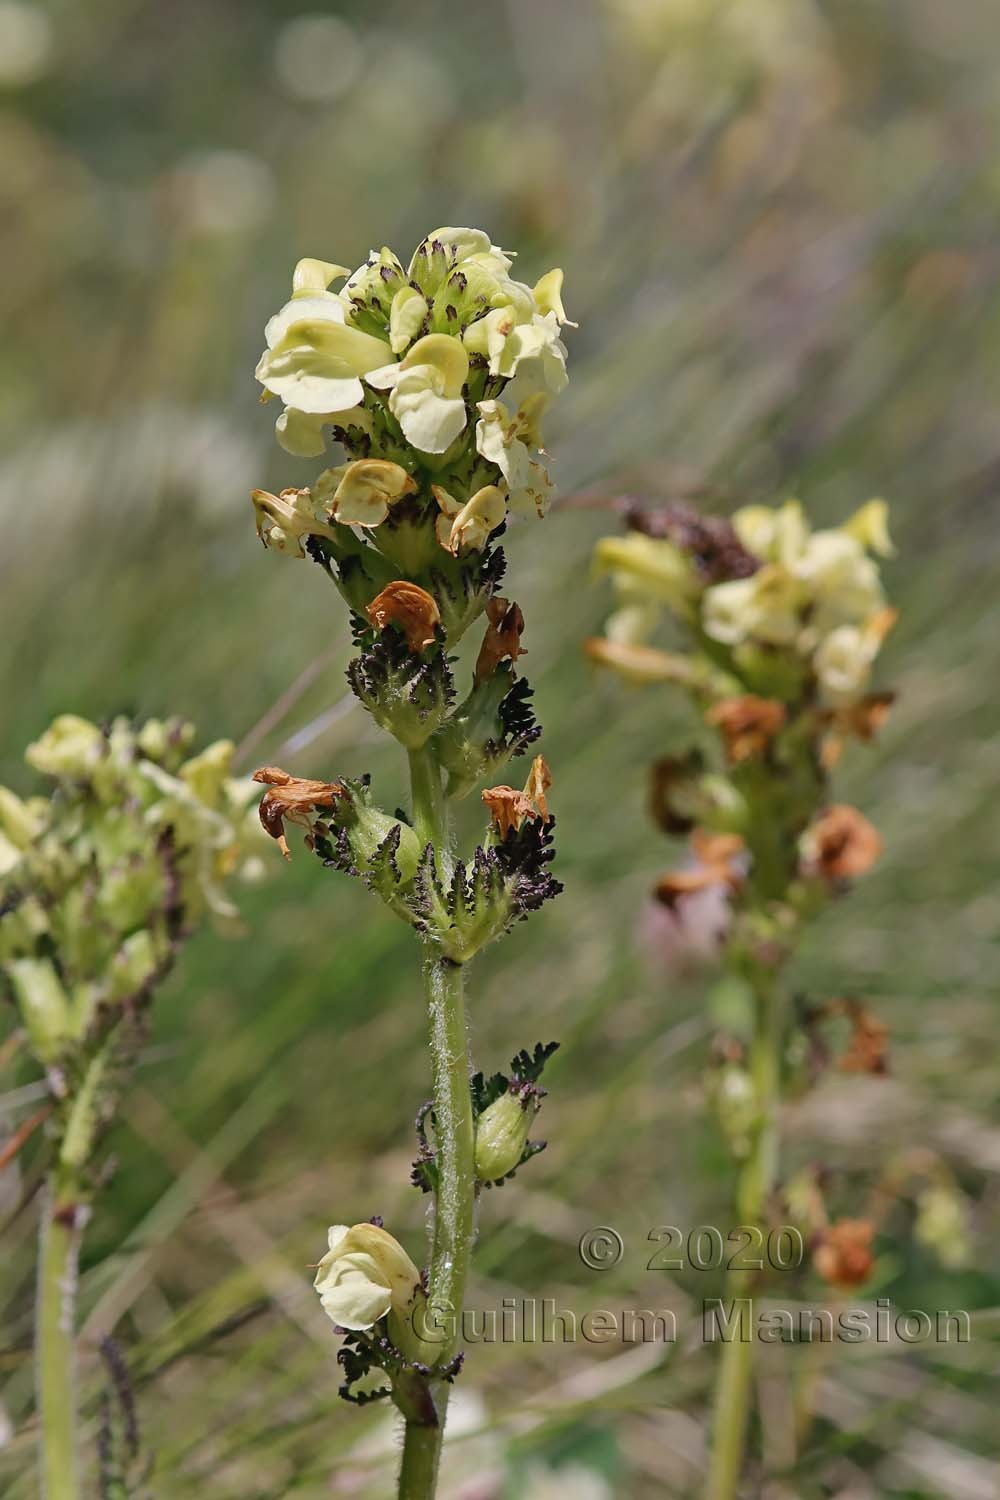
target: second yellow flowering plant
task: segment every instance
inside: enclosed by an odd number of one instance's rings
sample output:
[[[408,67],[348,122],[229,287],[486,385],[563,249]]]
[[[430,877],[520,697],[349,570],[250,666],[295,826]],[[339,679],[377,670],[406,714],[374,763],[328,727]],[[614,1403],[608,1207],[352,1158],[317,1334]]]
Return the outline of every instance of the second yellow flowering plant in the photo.
[[[896,616],[885,599],[876,558],[891,555],[885,503],[874,499],[838,528],[812,531],[798,502],[738,509],[731,521],[675,505],[654,513],[632,509],[630,534],[602,539],[595,552],[598,571],[611,574],[619,600],[603,636],[587,643],[590,656],[638,683],[668,683],[688,691],[709,733],[688,754],[663,758],[653,768],[651,807],[665,832],[691,838],[691,860],[660,879],[654,893],[682,934],[694,901],[711,892],[725,914],[719,954],[747,1008],[738,1034],[721,1040],[711,1092],[738,1173],[737,1220],[764,1241],[781,1194],[787,1204],[808,1196],[817,1243],[814,1265],[830,1283],[857,1285],[871,1270],[873,1227],[866,1219],[827,1224],[816,1194],[780,1177],[780,1111],[794,1035],[805,1035],[806,1017],[796,1015],[782,978],[807,921],[874,863],[882,847],[878,833],[857,809],[830,801],[829,776],[846,737],[870,740],[890,707],[891,695],[869,691],[875,657]],[[734,1500],[741,1482],[751,1394],[752,1344],[740,1335],[723,1344],[705,1500]],[[876,1073],[884,1068],[884,1031],[861,1006],[854,1006],[851,1066]],[[665,611],[682,627],[684,650],[664,651],[648,641]],[[756,1285],[754,1271],[732,1270],[727,1295],[744,1298]]]
[[[259,537],[268,549],[317,563],[348,604],[358,653],[348,669],[349,684],[365,708],[407,754],[412,789],[409,810],[391,815],[374,802],[368,779],[307,780],[274,766],[260,768],[262,823],[288,855],[287,827],[297,824],[324,864],[360,878],[415,933],[423,965],[433,1097],[420,1115],[413,1182],[434,1199],[430,1260],[423,1272],[379,1221],[332,1228],[315,1284],[324,1307],[345,1338],[339,1355],[350,1400],[390,1396],[406,1421],[399,1495],[417,1498],[434,1494],[450,1383],[461,1366],[458,1338],[480,1188],[504,1181],[540,1147],[527,1137],[542,1094],[537,1080],[555,1044],[519,1051],[506,1075],[472,1073],[463,990],[466,967],[479,950],[560,890],[550,873],[552,826],[547,765],[536,755],[522,788],[496,782],[502,769],[538,739],[528,686],[518,670],[524,620],[517,604],[499,592],[506,561],[498,543],[510,516],[542,517],[551,487],[540,449],[544,410],[567,383],[559,270],[530,286],[513,279],[511,258],[475,229],[442,228],[425,237],[406,267],[385,247],[355,271],[316,259],[298,262],[289,302],[269,321],[257,375],[268,398],[279,398],[278,441],[294,455],[319,458],[332,438],[345,460],[323,469],[307,487],[253,495]],[[451,828],[451,806],[484,781],[485,832],[469,858],[459,856]],[[481,631],[471,683],[459,699],[453,670],[455,648],[473,628]]]

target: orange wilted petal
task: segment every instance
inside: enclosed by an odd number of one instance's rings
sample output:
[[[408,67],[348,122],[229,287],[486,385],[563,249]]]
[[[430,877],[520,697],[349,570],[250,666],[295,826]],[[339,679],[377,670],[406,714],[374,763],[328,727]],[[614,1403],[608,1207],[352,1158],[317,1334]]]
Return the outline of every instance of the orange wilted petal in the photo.
[[[524,789],[520,791],[505,785],[486,789],[480,794],[502,839],[513,829],[518,831],[527,817],[539,818],[544,822],[550,820],[546,795],[552,784],[551,772],[544,758],[539,755],[533,761]]]
[[[842,1071],[878,1075],[886,1074],[888,1066],[888,1026],[856,1000],[846,1000],[843,1007],[851,1023],[851,1035],[847,1049],[839,1061],[838,1066]]]
[[[720,730],[725,743],[727,757],[734,765],[762,754],[783,725],[786,718],[785,706],[779,701],[748,694],[719,700],[709,708],[706,714],[706,721]]]
[[[332,807],[338,797],[346,795],[344,787],[340,784],[294,777],[280,768],[268,766],[258,769],[253,775],[253,780],[268,787],[261,800],[258,811],[261,824],[267,834],[276,840],[285,858],[291,860],[291,855],[283,827],[286,821],[304,827],[307,831],[307,845],[310,841],[315,814],[321,809]]]
[[[399,626],[411,651],[421,652],[435,642],[435,628],[441,621],[439,608],[433,596],[420,586],[405,580],[396,580],[387,585],[368,605],[367,613],[370,623],[381,631],[391,624]]]
[[[523,615],[518,605],[496,595],[487,602],[486,609],[488,624],[476,664],[474,676],[477,683],[492,677],[502,660],[509,659],[513,667],[521,655],[526,654],[520,643],[524,627]]]
[[[520,829],[525,818],[537,816],[535,808],[525,793],[506,785],[502,785],[483,790],[481,796],[502,839],[512,830]]]
[[[854,879],[864,874],[874,865],[882,850],[882,839],[875,827],[855,808],[846,804],[834,804],[827,808],[807,831],[803,841],[807,863],[828,880]]]
[[[713,834],[697,827],[690,836],[691,849],[696,861],[691,867],[670,872],[660,877],[654,888],[655,897],[665,905],[672,907],[678,898],[715,886],[723,886],[730,890],[736,889],[742,879],[736,861],[744,846],[743,840],[736,834]]]
[[[549,817],[546,795],[552,784],[552,777],[550,769],[543,756],[538,755],[533,760],[523,793],[533,803],[542,819],[547,822]]]
[[[819,1275],[832,1286],[855,1287],[866,1281],[873,1267],[875,1258],[872,1246],[875,1226],[868,1220],[843,1219],[824,1229],[813,1253],[814,1265]]]

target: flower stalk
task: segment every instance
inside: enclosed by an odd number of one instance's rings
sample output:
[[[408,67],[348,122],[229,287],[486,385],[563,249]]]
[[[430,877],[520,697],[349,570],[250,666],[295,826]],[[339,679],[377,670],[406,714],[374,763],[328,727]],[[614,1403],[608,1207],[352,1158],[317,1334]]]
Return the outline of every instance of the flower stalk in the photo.
[[[337,1357],[347,1376],[340,1393],[350,1400],[392,1399],[405,1423],[399,1494],[421,1500],[434,1494],[450,1385],[461,1368],[460,1331],[480,1189],[502,1183],[541,1147],[526,1135],[542,1094],[537,1079],[555,1044],[518,1052],[507,1075],[473,1073],[465,1008],[465,970],[477,953],[561,889],[547,869],[553,856],[548,767],[536,755],[524,790],[497,783],[482,791],[486,830],[468,858],[453,846],[450,806],[527,751],[541,733],[530,709],[531,689],[517,671],[524,620],[518,605],[498,592],[506,561],[498,543],[511,518],[543,515],[551,487],[543,460],[540,418],[566,382],[560,271],[530,287],[511,277],[511,258],[478,230],[445,227],[426,237],[405,268],[385,246],[353,273],[321,261],[299,262],[289,303],[268,323],[257,379],[285,405],[277,424],[278,442],[298,456],[320,457],[330,436],[347,455],[304,489],[252,494],[259,536],[268,549],[319,564],[347,604],[359,653],[347,669],[351,688],[380,728],[405,750],[410,770],[410,808],[391,817],[375,803],[368,778],[307,781],[276,767],[261,768],[263,824],[286,852],[285,823],[297,823],[324,865],[358,877],[415,933],[423,973],[432,1095],[420,1113],[413,1183],[435,1201],[427,1268],[421,1272],[375,1218],[367,1225],[333,1226],[315,1287],[344,1342]],[[477,625],[482,631],[471,684],[460,702],[453,672],[457,643]]]
[[[81,1493],[76,1427],[76,1379],[75,1312],[78,1253],[81,1234],[74,1192],[52,1196],[51,1185],[46,1195],[39,1237],[40,1246],[37,1295],[36,1382],[41,1434],[41,1492],[46,1500],[76,1500]]]

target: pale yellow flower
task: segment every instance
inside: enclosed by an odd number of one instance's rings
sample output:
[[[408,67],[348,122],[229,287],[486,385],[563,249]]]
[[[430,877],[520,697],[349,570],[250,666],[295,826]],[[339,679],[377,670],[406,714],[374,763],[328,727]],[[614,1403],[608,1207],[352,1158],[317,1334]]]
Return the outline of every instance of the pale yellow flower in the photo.
[[[669,540],[649,537],[638,532],[631,532],[623,537],[604,537],[595,545],[594,568],[597,574],[611,573],[617,590],[629,604],[652,603],[665,604],[682,616],[688,616],[701,587],[689,557]],[[633,617],[636,624],[640,617]]]
[[[347,325],[343,301],[336,293],[320,292],[294,296],[265,326],[267,349],[261,357],[255,373],[262,386],[297,411],[316,414],[345,411],[361,404],[364,394],[360,376],[383,365],[391,351],[388,343]]]
[[[790,500],[778,507],[754,505],[741,508],[733,514],[732,523],[742,544],[762,561],[789,564],[795,562],[805,549],[809,536],[809,527],[798,500]]]
[[[509,304],[494,309],[467,327],[463,341],[470,351],[487,358],[491,375],[513,377],[524,362],[538,361],[546,386],[557,395],[568,383],[565,366],[566,350],[559,336],[559,322],[554,310],[544,314],[535,313],[527,320],[520,320],[515,305]]]
[[[498,487],[491,485],[480,488],[464,504],[456,499],[443,487],[434,485],[432,491],[441,511],[436,522],[436,534],[442,547],[456,555],[464,548],[482,549],[492,531],[502,524],[506,516],[506,493]]]
[[[895,549],[892,543],[888,528],[888,506],[884,499],[872,499],[858,509],[843,526],[842,530],[858,541],[864,547],[882,557],[891,557],[895,555]]]
[[[428,312],[428,303],[421,293],[414,287],[407,285],[400,288],[395,294],[391,303],[389,323],[390,345],[395,354],[401,354],[416,336]]]
[[[289,488],[276,495],[258,489],[250,493],[256,517],[257,534],[266,548],[300,559],[305,558],[304,539],[310,535],[321,535],[332,539],[336,534],[320,514],[317,496],[308,488],[297,489]]]
[[[411,475],[399,465],[387,460],[366,459],[353,462],[336,470],[328,471],[331,477],[340,476],[331,500],[331,515],[336,521],[348,525],[378,526],[386,519],[390,506],[406,496],[415,492],[417,487]]]
[[[320,413],[304,413],[287,406],[276,420],[275,429],[279,444],[286,452],[299,457],[318,457],[324,453],[326,445],[323,430],[324,426],[356,427],[370,434],[373,429],[371,414],[361,405],[344,411]]]
[[[769,564],[748,578],[727,581],[710,587],[705,591],[702,608],[702,622],[707,635],[723,644],[736,645],[750,638],[773,645],[790,645],[794,643],[801,627],[801,613],[805,595],[801,584],[787,569],[778,564]]]
[[[521,407],[513,417],[507,406],[499,400],[487,400],[476,404],[480,414],[476,429],[476,450],[489,462],[497,466],[507,485],[510,508],[517,513],[544,515],[550,496],[552,485],[544,466],[532,458],[525,438],[537,434],[537,405],[533,402]]]
[[[314,1282],[324,1310],[335,1324],[353,1331],[366,1331],[392,1310],[404,1315],[413,1302],[420,1287],[420,1277],[417,1268],[398,1241],[382,1227],[368,1222],[352,1226],[334,1225],[328,1231],[328,1251],[319,1264]]]
[[[468,376],[468,357],[460,341],[445,334],[429,334],[418,340],[399,363],[383,365],[367,372],[367,383],[375,389],[390,391],[388,407],[399,423],[405,437],[418,451],[429,454],[443,453],[466,427],[467,414],[462,392]]]

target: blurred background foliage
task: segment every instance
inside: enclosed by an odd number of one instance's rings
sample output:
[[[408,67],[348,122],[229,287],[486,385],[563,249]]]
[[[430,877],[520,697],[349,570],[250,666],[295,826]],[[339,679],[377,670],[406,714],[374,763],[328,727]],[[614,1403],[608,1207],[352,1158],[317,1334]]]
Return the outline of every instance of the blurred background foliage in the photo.
[[[676,1346],[494,1344],[474,1349],[457,1396],[444,1493],[452,1497],[689,1495],[698,1492],[712,1364],[696,1315],[718,1274],[647,1272],[651,1226],[730,1223],[728,1166],[705,1105],[711,974],[676,975],[658,944],[646,897],[653,878],[677,856],[646,818],[647,763],[691,732],[668,690],[631,691],[591,672],[578,650],[609,604],[587,573],[592,541],[618,522],[603,502],[623,492],[714,507],[800,495],[817,521],[836,522],[873,493],[889,498],[899,555],[887,578],[903,618],[883,657],[882,679],[902,696],[876,748],[851,750],[839,782],[885,834],[882,864],[814,930],[795,977],[809,999],[858,994],[892,1027],[888,1079],[831,1077],[789,1110],[787,1162],[827,1164],[837,1212],[859,1215],[882,1166],[918,1146],[941,1154],[967,1195],[971,1253],[950,1271],[915,1244],[907,1203],[889,1208],[869,1298],[971,1311],[973,1343],[763,1349],[759,1386],[768,1497],[935,1496],[985,1500],[1000,1491],[996,1438],[1000,1199],[995,986],[1000,855],[995,734],[1000,631],[996,586],[1000,371],[1000,69],[994,9],[971,0],[503,0],[488,6],[417,0],[307,8],[277,0],[53,0],[0,2],[0,244],[2,248],[0,780],[29,789],[20,750],[58,711],[190,715],[204,737],[246,738],[244,765],[274,759],[307,776],[371,771],[387,806],[404,796],[399,763],[345,700],[346,617],[319,570],[260,551],[246,494],[310,477],[277,448],[251,376],[263,328],[302,254],[355,264],[384,241],[404,254],[435,224],[476,224],[519,252],[523,277],[565,266],[573,382],[547,433],[564,497],[544,526],[511,532],[508,551],[555,788],[564,897],[476,966],[475,1052],[489,1069],[537,1039],[562,1038],[543,1119],[550,1150],[482,1206],[474,1305],[532,1294],[571,1308],[674,1308],[681,1332]],[[299,852],[246,897],[243,939],[200,938],[163,994],[142,1068],[113,1145],[119,1166],[88,1236],[82,1280],[90,1443],[104,1375],[95,1339],[113,1329],[135,1380],[150,1495],[386,1495],[394,1456],[387,1415],[336,1402],[335,1340],[306,1280],[329,1222],[378,1214],[417,1251],[425,1206],[406,1184],[410,1122],[428,1087],[412,942],[362,890]],[[0,1360],[0,1485],[13,1499],[33,1494],[30,1331],[33,1204],[6,1227]],[[626,1244],[620,1266],[600,1274],[579,1263],[577,1237],[596,1223],[617,1226]],[[37,1083],[4,1049],[3,1130],[32,1110]],[[822,1285],[806,1270],[774,1289],[786,1305],[823,1300]],[[32,1186],[35,1163],[29,1152],[0,1179],[6,1209]],[[793,1384],[804,1380],[815,1417],[791,1444]],[[287,712],[264,717],[297,681]]]

